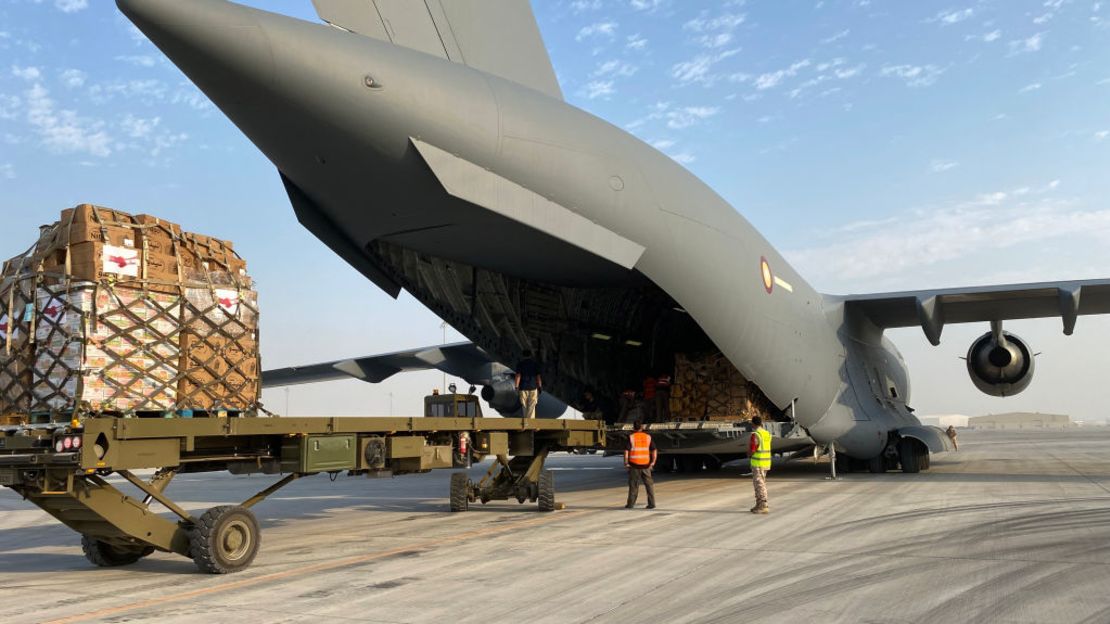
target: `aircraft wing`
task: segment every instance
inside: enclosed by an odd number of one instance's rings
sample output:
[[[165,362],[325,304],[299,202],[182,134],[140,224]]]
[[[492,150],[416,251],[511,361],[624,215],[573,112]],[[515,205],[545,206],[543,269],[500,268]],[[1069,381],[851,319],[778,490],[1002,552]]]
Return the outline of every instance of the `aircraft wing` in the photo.
[[[921,326],[931,344],[938,345],[944,324],[1035,318],[1061,317],[1065,335],[1072,335],[1078,316],[1110,313],[1110,279],[1102,279],[914,291],[865,295],[850,295],[842,298],[848,310],[861,313],[880,328]]]
[[[563,97],[535,19],[527,0],[312,0],[317,12],[325,22],[346,30],[444,58],[524,85],[558,99]]]
[[[400,372],[422,370],[437,369],[477,385],[485,385],[491,383],[498,369],[505,369],[494,361],[484,350],[470,342],[462,342],[452,344],[433,346],[418,349],[332,361],[302,366],[298,366],[262,371],[262,386],[266,388],[350,378],[355,378],[371,383],[378,383]]]

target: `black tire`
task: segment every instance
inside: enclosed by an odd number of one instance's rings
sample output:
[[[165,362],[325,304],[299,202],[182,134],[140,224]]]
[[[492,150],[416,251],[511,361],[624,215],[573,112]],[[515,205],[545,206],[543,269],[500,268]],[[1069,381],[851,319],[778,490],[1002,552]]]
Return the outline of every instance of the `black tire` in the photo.
[[[722,468],[723,462],[717,458],[712,456],[706,456],[705,461],[705,468],[707,471],[716,472],[720,471]]]
[[[92,564],[102,567],[114,567],[132,564],[154,552],[155,548],[148,546],[137,546],[131,547],[117,546],[82,534],[81,544],[84,555]]]
[[[921,469],[926,471],[930,469],[931,465],[931,456],[928,450],[925,450],[921,456]]]
[[[701,456],[697,455],[679,455],[678,457],[681,467],[680,472],[691,473],[700,472],[703,464]]]
[[[554,511],[556,507],[555,498],[555,488],[554,473],[549,470],[543,470],[539,478],[538,485],[538,506],[540,511],[547,512]]]
[[[918,473],[921,468],[921,456],[917,441],[909,438],[904,438],[898,443],[899,459],[904,473]]]
[[[237,572],[246,569],[253,561],[260,547],[260,529],[256,518],[248,508],[232,505],[213,507],[206,511],[192,528],[190,532],[190,553],[196,565],[201,571],[214,574],[224,574]]]
[[[867,460],[867,467],[869,472],[873,474],[880,474],[886,472],[886,464],[885,457],[881,454],[873,458]]]
[[[469,505],[469,478],[467,473],[463,472],[456,472],[451,475],[450,486],[450,512],[463,512],[468,511]]]

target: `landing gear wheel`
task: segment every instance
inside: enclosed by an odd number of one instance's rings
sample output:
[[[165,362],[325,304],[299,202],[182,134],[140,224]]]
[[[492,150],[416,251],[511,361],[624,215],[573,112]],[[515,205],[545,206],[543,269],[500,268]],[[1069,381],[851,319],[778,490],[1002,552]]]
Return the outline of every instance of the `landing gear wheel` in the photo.
[[[464,512],[468,510],[469,504],[469,478],[467,473],[463,472],[456,472],[451,475],[450,486],[450,512]]]
[[[554,473],[549,470],[544,470],[541,474],[538,481],[538,506],[540,511],[547,512],[556,510],[555,495],[555,488]]]
[[[155,548],[148,546],[138,546],[130,547],[114,545],[83,534],[81,543],[84,556],[92,563],[101,567],[114,567],[132,564],[154,552]]]
[[[930,453],[926,450],[921,456],[921,470],[929,470],[931,466],[931,457]]]
[[[855,463],[851,457],[842,454],[838,454],[835,459],[836,465],[836,470],[838,474],[847,474],[853,472],[855,468]]]
[[[877,474],[884,473],[886,472],[886,466],[885,457],[881,454],[866,461],[869,473]]]
[[[903,438],[898,444],[899,459],[904,473],[918,473],[921,468],[921,455],[918,447],[919,443],[916,440],[908,438]]]
[[[190,553],[200,571],[216,574],[225,574],[241,571],[249,566],[257,554],[260,544],[260,529],[256,518],[250,510],[240,506],[227,505],[211,508],[205,512],[190,531]]]
[[[708,471],[716,472],[721,470],[723,462],[721,462],[718,458],[711,456],[707,456],[705,460],[705,469]]]

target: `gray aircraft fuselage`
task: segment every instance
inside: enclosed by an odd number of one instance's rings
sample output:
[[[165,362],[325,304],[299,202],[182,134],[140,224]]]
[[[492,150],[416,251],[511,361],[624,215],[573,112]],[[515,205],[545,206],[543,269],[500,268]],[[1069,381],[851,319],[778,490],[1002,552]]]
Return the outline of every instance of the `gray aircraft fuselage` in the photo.
[[[357,34],[215,0],[119,0],[120,7],[273,162],[282,175],[302,223],[389,292],[404,287],[469,338],[506,363],[514,363],[523,347],[535,346],[544,362],[548,389],[570,403],[587,386],[615,393],[683,351],[715,346],[779,408],[791,414],[814,440],[861,459],[882,453],[894,431],[919,424],[906,406],[910,393],[906,367],[899,352],[868,319],[852,314],[842,300],[817,293],[739,212],[679,164],[618,127],[541,92],[464,65]],[[443,178],[468,166],[523,193],[538,207],[543,199],[555,207],[523,210],[521,219],[445,192]],[[559,234],[566,221],[528,222],[527,214],[546,220],[567,210],[589,221],[574,231],[597,236],[589,246]],[[634,266],[622,266],[616,246],[633,247]],[[479,185],[488,183],[472,173],[462,177]]]

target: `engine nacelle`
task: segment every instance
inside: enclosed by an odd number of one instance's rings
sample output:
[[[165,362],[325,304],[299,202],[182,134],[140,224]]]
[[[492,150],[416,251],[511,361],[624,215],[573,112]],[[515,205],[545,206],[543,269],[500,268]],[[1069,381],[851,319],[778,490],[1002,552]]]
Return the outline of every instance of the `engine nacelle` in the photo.
[[[978,389],[988,395],[1003,397],[1016,395],[1029,386],[1033,377],[1035,358],[1027,344],[1015,335],[1008,332],[1001,331],[1002,340],[998,340],[993,332],[988,332],[972,343],[966,358],[969,375]]]
[[[490,407],[506,417],[511,416],[520,411],[520,405],[519,396],[512,381],[498,380],[482,388],[480,397],[488,403]]]
[[[481,396],[489,405],[493,409],[505,417],[521,417],[521,407],[518,393],[515,388],[515,384],[510,380],[498,380],[482,388]],[[567,404],[549,393],[544,392],[539,395],[536,410],[536,418],[557,418],[563,415],[567,409]]]

